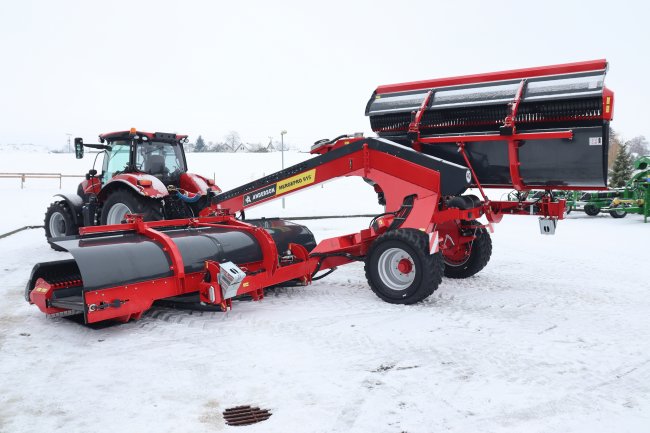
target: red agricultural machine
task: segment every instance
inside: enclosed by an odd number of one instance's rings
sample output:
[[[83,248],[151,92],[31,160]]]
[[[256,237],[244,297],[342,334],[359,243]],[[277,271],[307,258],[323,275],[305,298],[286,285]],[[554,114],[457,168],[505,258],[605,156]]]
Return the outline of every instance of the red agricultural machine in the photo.
[[[551,189],[606,188],[608,125],[613,113],[613,94],[602,85],[608,64],[604,60],[378,87],[365,109],[379,137],[343,136],[314,143],[311,159],[226,192],[209,191],[209,203],[197,217],[148,222],[138,215],[127,215],[125,224],[79,228],[80,235],[51,240],[55,245],[72,253],[73,259],[36,264],[26,288],[26,298],[48,314],[82,314],[86,324],[111,319],[124,322],[138,318],[158,300],[197,296],[202,304],[232,308],[232,299],[243,295],[262,300],[265,288],[283,284],[305,285],[352,261],[363,261],[369,286],[380,298],[390,303],[409,304],[424,300],[439,286],[442,277],[467,278],[479,272],[489,261],[492,248],[488,229],[505,215],[538,215],[542,233],[553,233],[556,221],[563,218],[565,201],[553,198]],[[374,218],[369,227],[351,234],[315,242],[308,228],[277,219],[242,221],[235,216],[250,207],[343,176],[360,176],[373,186],[386,211]],[[548,191],[533,200],[491,201],[486,196],[485,187],[513,187],[524,193],[534,188]],[[483,199],[466,193],[469,187],[478,189]],[[485,215],[487,224],[476,221]]]
[[[127,214],[142,214],[145,221],[191,217],[196,216],[208,203],[207,192],[216,187],[211,179],[187,172],[187,165],[183,145],[187,140],[187,136],[160,132],[151,133],[132,130],[99,135],[100,144],[84,144],[82,138],[75,138],[75,152],[78,159],[84,156],[84,147],[99,149],[105,153],[101,174],[93,167],[78,187],[76,194],[56,194],[60,199],[50,205],[45,215],[44,226],[47,240],[54,249],[61,250],[51,239],[77,234],[80,227],[117,224],[121,223]]]

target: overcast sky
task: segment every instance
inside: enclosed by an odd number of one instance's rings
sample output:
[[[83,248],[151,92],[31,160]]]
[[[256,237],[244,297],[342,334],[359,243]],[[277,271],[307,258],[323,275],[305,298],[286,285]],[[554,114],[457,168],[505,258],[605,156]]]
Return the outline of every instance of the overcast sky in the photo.
[[[187,133],[192,141],[200,134],[209,141],[221,140],[230,130],[237,130],[246,142],[265,142],[287,129],[286,141],[306,149],[315,140],[355,131],[371,132],[364,111],[366,102],[377,85],[399,82],[603,58],[611,62],[606,84],[616,95],[614,127],[627,138],[642,134],[650,138],[650,22],[648,1],[454,1],[293,1],[52,1],[0,0],[0,143],[34,143],[56,148],[65,145],[67,132],[93,143],[98,133],[135,127],[142,130]]]

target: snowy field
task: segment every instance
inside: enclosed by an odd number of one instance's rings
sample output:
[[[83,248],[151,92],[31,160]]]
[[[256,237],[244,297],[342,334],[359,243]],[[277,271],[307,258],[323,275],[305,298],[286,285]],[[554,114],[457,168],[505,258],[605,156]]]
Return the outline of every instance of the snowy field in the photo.
[[[426,302],[408,307],[383,303],[368,288],[361,263],[345,266],[309,287],[277,289],[261,302],[237,302],[229,313],[190,312],[155,308],[137,322],[92,329],[63,318],[49,319],[22,299],[24,286],[34,263],[67,257],[48,248],[41,229],[24,231],[0,241],[0,432],[239,432],[586,432],[650,432],[650,302],[647,265],[650,224],[643,225],[641,216],[631,215],[621,220],[573,213],[558,225],[556,236],[540,236],[536,217],[507,217],[495,227],[493,257],[484,271],[467,280],[446,280]],[[285,210],[278,202],[249,213],[254,216],[381,213],[371,188],[358,179],[345,179],[287,198]],[[0,220],[0,234],[28,224],[41,224],[46,206],[58,191],[58,181],[29,179],[21,192],[19,179],[0,180],[6,207]],[[213,176],[224,190],[278,169],[280,154],[265,155],[189,155],[190,170]],[[72,155],[0,154],[0,171],[53,171],[68,174],[84,174],[92,160],[75,161]],[[268,421],[246,427],[226,427],[220,413],[226,408],[245,404],[257,405],[274,413]],[[369,218],[304,220],[319,240],[366,227]],[[75,192],[77,180],[67,179],[62,192]],[[284,156],[293,164],[309,155],[292,153]]]

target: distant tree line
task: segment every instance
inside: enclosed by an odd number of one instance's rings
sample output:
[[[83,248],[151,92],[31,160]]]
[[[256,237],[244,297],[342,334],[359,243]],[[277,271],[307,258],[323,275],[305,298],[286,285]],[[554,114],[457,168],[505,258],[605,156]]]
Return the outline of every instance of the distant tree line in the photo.
[[[186,146],[186,151],[193,152],[228,152],[232,153],[239,152],[243,152],[262,153],[283,150],[281,143],[269,136],[269,142],[266,144],[258,142],[256,143],[244,143],[237,131],[231,131],[220,141],[215,142],[209,141],[207,142],[200,134],[194,143],[188,143]],[[289,146],[285,143],[284,150],[289,150]]]

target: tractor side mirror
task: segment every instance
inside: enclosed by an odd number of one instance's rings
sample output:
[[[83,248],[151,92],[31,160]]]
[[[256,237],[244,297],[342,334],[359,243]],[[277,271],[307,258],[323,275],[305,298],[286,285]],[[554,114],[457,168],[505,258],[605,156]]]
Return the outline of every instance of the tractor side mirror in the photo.
[[[83,140],[81,137],[76,137],[74,140],[75,153],[76,159],[82,159],[84,155]]]

